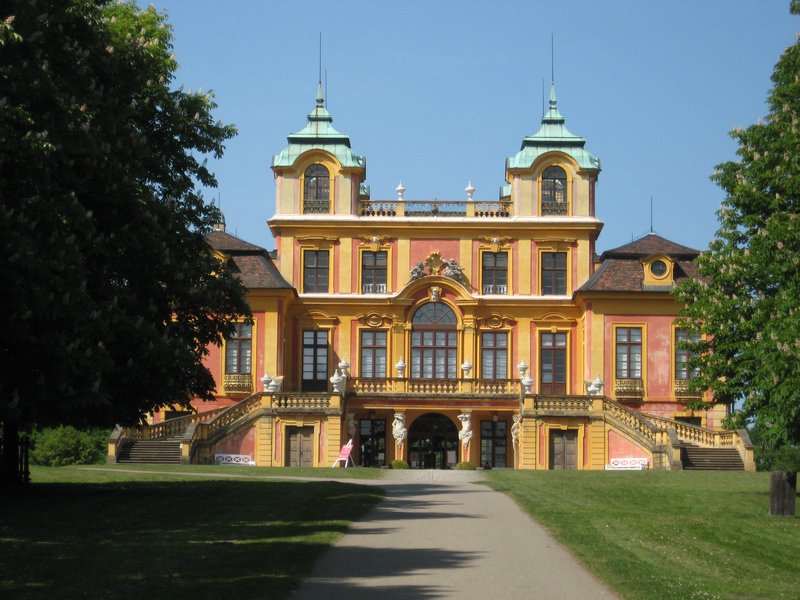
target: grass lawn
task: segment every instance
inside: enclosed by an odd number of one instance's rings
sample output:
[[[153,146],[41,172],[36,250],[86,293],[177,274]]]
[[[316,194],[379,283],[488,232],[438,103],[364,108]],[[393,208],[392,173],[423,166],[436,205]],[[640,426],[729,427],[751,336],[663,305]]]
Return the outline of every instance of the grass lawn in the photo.
[[[362,515],[384,496],[379,487],[324,481],[291,481],[251,477],[271,470],[242,467],[134,467],[140,473],[129,473],[120,464],[109,470],[75,467],[54,468],[32,467],[32,485],[20,491],[3,491],[0,495],[0,597],[97,598],[286,598],[312,568],[319,555],[345,531],[349,523]],[[282,475],[309,475],[305,470],[280,470]],[[317,469],[313,475],[327,476],[332,469]],[[348,476],[370,469],[348,469]]]
[[[733,472],[544,472],[492,471],[488,473],[490,486],[510,495],[593,572],[627,600],[650,599],[800,599],[800,518],[769,517],[769,474]]]

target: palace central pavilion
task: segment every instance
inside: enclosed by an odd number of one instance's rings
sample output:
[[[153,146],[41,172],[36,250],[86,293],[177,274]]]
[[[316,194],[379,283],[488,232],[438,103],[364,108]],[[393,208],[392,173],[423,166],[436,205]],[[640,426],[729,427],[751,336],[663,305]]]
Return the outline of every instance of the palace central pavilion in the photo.
[[[451,468],[464,461],[485,468],[561,469],[733,467],[753,469],[752,448],[744,432],[721,430],[725,409],[689,388],[688,353],[679,345],[688,333],[675,325],[679,307],[670,292],[681,279],[698,276],[693,261],[699,252],[652,234],[597,256],[596,242],[603,225],[597,218],[595,189],[601,162],[585,148],[586,140],[568,131],[553,91],[539,131],[523,139],[520,150],[505,161],[505,182],[497,200],[476,200],[469,185],[464,200],[406,200],[401,182],[394,199],[372,199],[366,182],[366,159],[352,151],[349,137],[335,130],[320,90],[305,128],[288,136],[288,146],[273,158],[277,212],[267,221],[278,248],[273,253],[226,233],[223,224],[207,236],[213,252],[236,269],[248,291],[253,320],[241,322],[222,348],[212,347],[206,363],[218,383],[216,403],[195,402],[196,412],[164,411],[148,427],[115,430],[109,447],[110,461],[157,460],[254,464],[260,466],[342,466],[341,449],[356,466],[385,467],[400,459],[414,468]],[[700,400],[709,404],[707,411],[689,408]]]

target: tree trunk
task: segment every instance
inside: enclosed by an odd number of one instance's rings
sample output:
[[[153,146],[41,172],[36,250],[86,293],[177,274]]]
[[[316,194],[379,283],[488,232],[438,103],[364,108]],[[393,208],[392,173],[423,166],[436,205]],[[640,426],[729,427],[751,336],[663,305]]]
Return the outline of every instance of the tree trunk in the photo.
[[[795,516],[797,473],[793,471],[776,471],[771,473],[770,500],[770,515],[777,516]]]
[[[16,485],[22,483],[23,478],[20,466],[20,440],[18,422],[14,419],[8,418],[3,423],[3,430],[2,443],[0,446],[0,486],[7,485]]]

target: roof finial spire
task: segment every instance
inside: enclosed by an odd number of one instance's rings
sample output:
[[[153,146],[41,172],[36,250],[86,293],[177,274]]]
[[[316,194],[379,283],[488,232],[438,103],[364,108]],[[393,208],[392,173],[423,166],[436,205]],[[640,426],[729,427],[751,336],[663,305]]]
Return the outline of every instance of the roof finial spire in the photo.
[[[649,233],[652,234],[654,233],[653,222],[653,197],[651,194],[650,199],[650,228]]]
[[[316,101],[317,106],[321,107],[325,104],[323,92],[322,79],[322,33],[320,30],[319,37],[319,56],[318,85],[318,89]]]
[[[551,85],[554,84],[554,35],[551,31]]]

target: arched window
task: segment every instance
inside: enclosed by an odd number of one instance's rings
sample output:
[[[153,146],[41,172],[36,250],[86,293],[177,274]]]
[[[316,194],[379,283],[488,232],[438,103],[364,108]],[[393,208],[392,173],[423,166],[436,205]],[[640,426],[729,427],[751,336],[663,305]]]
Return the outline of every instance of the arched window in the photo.
[[[329,212],[330,202],[330,177],[328,169],[320,164],[314,164],[306,169],[304,176],[304,190],[303,213],[320,213],[325,214]]]
[[[542,176],[542,187],[541,210],[542,215],[567,215],[567,178],[565,170],[559,166],[552,166],[545,169]]]
[[[445,304],[440,302],[431,302],[423,305],[417,310],[412,319],[411,352],[411,377],[429,379],[454,379],[458,377],[456,316],[453,310]]]
[[[440,302],[429,302],[421,306],[414,315],[412,321],[413,325],[422,324],[450,324],[455,325],[457,321],[455,314],[449,306]]]

